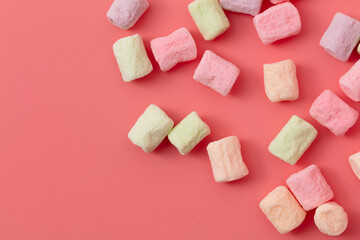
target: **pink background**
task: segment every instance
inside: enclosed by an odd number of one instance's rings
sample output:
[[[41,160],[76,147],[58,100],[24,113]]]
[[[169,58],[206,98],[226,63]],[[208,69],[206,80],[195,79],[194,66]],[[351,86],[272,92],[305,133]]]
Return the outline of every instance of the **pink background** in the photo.
[[[108,23],[105,13],[113,1],[77,0],[50,1],[46,0],[3,1],[0,6],[0,240],[24,239],[28,240],[131,239],[177,240],[216,239],[334,239],[321,234],[313,223],[314,210],[309,212],[304,223],[297,229],[284,236],[278,234],[257,205],[265,195],[279,185],[283,185],[289,175],[311,164],[318,164],[335,194],[334,200],[345,208],[349,216],[349,227],[339,239],[360,239],[360,183],[351,170],[347,160],[348,156],[360,150],[360,125],[359,121],[344,137],[336,137],[307,114],[311,103],[327,87],[360,112],[360,106],[345,96],[338,86],[338,80],[360,57],[354,52],[347,64],[330,57],[318,44],[335,12],[339,11],[359,19],[360,2],[356,0],[293,0],[301,15],[303,27],[299,35],[267,46],[261,43],[252,24],[252,16],[226,12],[232,26],[221,36],[210,42],[204,41],[191,18],[186,6],[191,0],[149,0],[151,6],[135,26],[126,32]],[[212,134],[202,141],[190,154],[182,157],[166,139],[153,153],[146,154],[128,140],[127,133],[145,108],[152,103],[158,105],[177,123],[195,109],[212,130]],[[319,131],[318,138],[295,166],[291,166],[269,154],[267,147],[293,113],[313,124]],[[215,184],[205,148],[208,143],[230,135],[238,136],[242,145],[243,157],[251,173],[245,178],[231,183]],[[166,35],[181,27],[187,27],[195,38],[199,53],[196,61],[180,64],[168,72],[161,72],[150,51],[149,42],[153,38]],[[112,52],[112,45],[118,38],[141,33],[155,70],[145,78],[129,83],[123,82]],[[288,59],[293,59],[297,66],[300,89],[300,99],[294,102],[271,104],[264,93],[262,64]],[[194,81],[192,75],[203,53],[208,48],[241,68],[240,76],[229,95],[225,97]],[[270,6],[269,0],[264,0],[262,11]]]

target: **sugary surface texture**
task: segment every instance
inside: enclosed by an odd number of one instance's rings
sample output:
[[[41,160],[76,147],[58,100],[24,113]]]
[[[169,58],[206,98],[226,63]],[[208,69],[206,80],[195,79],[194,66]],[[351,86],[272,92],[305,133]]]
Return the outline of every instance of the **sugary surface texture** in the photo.
[[[219,93],[224,96],[228,94],[232,88],[239,75],[240,71],[235,65],[228,61],[220,57],[211,51],[210,50],[206,50],[198,66],[195,71],[193,78],[197,81],[211,88]]]
[[[275,41],[295,35],[299,33],[301,29],[301,21],[300,16],[298,11],[294,5],[288,2],[280,4],[271,7],[263,12],[257,15],[253,18],[253,22],[259,36],[262,42],[267,45]]]
[[[268,64],[263,64],[264,74],[264,80],[265,90],[266,94],[271,102],[290,101],[296,100],[299,96],[299,92],[298,83],[296,75],[296,68],[295,63],[291,60],[285,60],[276,63]]]
[[[206,123],[202,121],[198,114],[194,111],[184,118],[180,123],[175,126],[168,136],[169,141],[175,146],[182,155],[184,155],[188,153],[204,138],[211,133],[210,129]]]
[[[270,0],[271,3],[276,4],[284,2],[288,2],[291,0]]]
[[[339,12],[338,11],[333,18],[328,28],[320,40],[320,44],[325,50],[327,52],[334,57],[342,61],[346,62],[349,58],[352,52],[356,45],[359,41],[360,37],[360,22],[357,20]]]
[[[359,179],[360,181],[360,152],[359,152],[355,154],[354,154],[349,157],[349,162],[352,169],[355,174]]]
[[[230,24],[225,14],[218,1],[219,0],[196,0],[189,4],[188,7],[190,13],[194,21],[205,40],[209,41],[214,39],[223,33],[229,28]]]
[[[270,144],[268,148],[271,153],[289,164],[294,165],[308,148],[315,139],[317,135],[317,130],[309,123],[295,115],[293,115],[287,123],[275,138]]]
[[[241,146],[237,137],[235,136],[230,136],[214,142],[209,143],[207,147],[207,151],[209,156],[213,172],[214,177],[216,182],[227,182],[239,179],[249,174],[249,172],[243,160],[241,153]]]
[[[343,91],[348,97],[354,101],[359,102],[360,102],[360,60],[358,60],[350,69],[350,70],[341,77],[339,81],[340,86]]]
[[[107,13],[107,17],[112,24],[116,26],[125,30],[131,28],[148,8],[149,7],[149,3],[145,0],[114,0],[114,1],[109,9]]]
[[[262,4],[263,0],[221,0],[219,1],[222,8],[227,10],[230,11],[241,13],[249,14],[253,16],[257,15],[260,11]]]
[[[150,73],[153,69],[152,65],[148,57],[141,37],[139,34],[135,34],[135,35],[119,39],[119,40],[114,43],[113,48],[114,54],[119,66],[120,71],[122,75],[123,81],[127,82],[143,77]]]
[[[330,202],[323,204],[318,207],[315,212],[314,219],[316,225],[321,232],[328,235],[333,236],[337,236],[344,232],[346,229],[348,225],[348,218],[347,214],[343,208],[341,206],[334,202]]]
[[[332,199],[334,195],[332,190],[321,173],[320,169],[315,165],[311,165],[306,168],[296,173],[289,176],[286,182],[292,192],[304,209],[304,210],[308,211],[313,209],[317,207],[323,203],[328,201]]]
[[[165,37],[161,37],[153,39],[150,43],[152,51],[154,55],[155,59],[159,64],[161,71],[167,71],[174,67],[177,63],[189,61],[194,60],[197,56],[197,50],[195,42],[189,31],[185,28],[180,28],[169,35]]]
[[[277,229],[279,233],[284,234],[289,232],[298,227],[305,219],[306,213],[301,207],[289,190],[283,186],[279,186],[272,191],[261,201],[259,205],[262,211],[273,225]]]
[[[152,152],[163,140],[168,134],[172,128],[174,124],[173,120],[168,117],[165,112],[155,105],[151,104],[145,111],[138,119],[128,134],[129,139],[136,145],[142,148],[146,152]]]
[[[331,131],[337,136],[344,135],[356,122],[358,118],[358,112],[352,108],[338,97],[330,90],[326,90],[319,95],[313,103],[310,109],[310,115],[322,125],[326,127]]]

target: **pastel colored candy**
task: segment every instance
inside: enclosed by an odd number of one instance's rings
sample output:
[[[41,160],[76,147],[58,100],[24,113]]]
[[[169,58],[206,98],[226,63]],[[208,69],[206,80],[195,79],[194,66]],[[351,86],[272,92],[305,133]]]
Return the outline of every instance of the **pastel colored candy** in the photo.
[[[116,26],[125,30],[126,30],[132,27],[149,7],[149,4],[147,0],[114,0],[114,1],[109,9],[107,13],[107,17],[112,24]]]
[[[257,15],[260,11],[262,4],[263,0],[220,0],[221,7],[226,10],[234,12],[249,14],[253,16]]]
[[[328,28],[320,40],[320,44],[325,50],[327,52],[334,57],[342,61],[346,62],[349,58],[353,50],[359,41],[360,37],[360,22],[357,20],[339,12],[338,11],[333,18]]]
[[[295,35],[299,33],[301,29],[301,21],[300,16],[298,11],[294,5],[288,2],[273,6],[269,8],[263,12],[257,15],[253,18],[253,22],[261,41],[266,45],[278,40],[286,38]]]
[[[357,51],[359,55],[360,53],[360,43],[357,48]]]
[[[146,152],[152,152],[163,140],[168,134],[172,128],[174,124],[173,120],[168,117],[165,112],[155,105],[151,104],[145,111],[138,119],[128,134],[128,138],[136,145],[142,148]]]
[[[210,129],[206,123],[202,121],[198,114],[194,111],[184,118],[180,123],[175,126],[168,136],[169,141],[175,146],[182,155],[189,153],[199,142],[211,133]]]
[[[289,190],[283,186],[279,186],[272,191],[261,201],[259,205],[262,211],[268,219],[273,225],[279,233],[284,234],[289,232],[298,227],[305,219],[306,213],[301,207]]]
[[[159,64],[161,71],[167,71],[174,67],[177,63],[189,61],[194,60],[197,56],[197,50],[195,42],[189,31],[185,28],[180,28],[169,35],[165,37],[161,37],[153,39],[150,43],[152,51],[154,55],[155,59]]]
[[[326,90],[319,95],[313,103],[309,111],[310,115],[322,125],[326,127],[331,131],[337,136],[344,135],[356,122],[358,118],[358,112],[352,108],[338,97],[330,90]]]
[[[309,123],[294,114],[287,123],[275,138],[269,145],[268,149],[272,154],[286,162],[293,165],[297,162],[315,139],[317,135],[317,130]]]
[[[113,48],[114,54],[119,66],[120,71],[122,75],[122,77],[125,82],[129,82],[136,79],[143,77],[149,74],[153,69],[152,65],[148,57],[141,37],[139,34],[135,34],[135,35],[119,39],[119,40],[114,43]]]
[[[270,64],[263,64],[264,74],[264,80],[265,90],[266,94],[271,102],[290,101],[296,100],[299,96],[299,92],[298,83],[296,75],[296,68],[295,64],[291,59],[282,61]]]
[[[227,182],[236,180],[244,177],[249,174],[249,172],[243,160],[241,153],[241,147],[238,138],[235,136],[230,136],[214,142],[209,143],[207,147],[207,151],[209,156],[213,172],[214,177],[216,182]]]
[[[304,209],[306,211],[311,210],[332,199],[334,195],[332,190],[321,173],[320,169],[315,165],[311,165],[306,168],[296,173],[289,176],[286,182],[292,192]]]
[[[360,102],[360,60],[358,60],[350,69],[350,70],[341,77],[339,81],[340,86],[343,91],[348,97],[354,101],[359,102]]]
[[[348,225],[348,218],[347,214],[343,208],[341,206],[334,202],[328,202],[326,203],[321,205],[316,209],[314,217],[315,224],[322,233],[332,236],[337,236],[343,233],[346,229]]]
[[[276,4],[284,2],[287,2],[291,0],[270,0],[271,3]]]
[[[196,0],[189,4],[188,7],[190,13],[193,19],[204,39],[209,41],[214,39],[223,33],[229,28],[230,24],[225,14],[218,1],[219,0]]]
[[[197,81],[211,88],[225,97],[229,93],[238,77],[240,71],[235,65],[224,59],[220,57],[211,51],[210,50],[206,50],[198,66],[195,71],[193,78]]]
[[[349,162],[352,169],[355,174],[359,179],[360,181],[360,152],[359,152],[355,154],[354,154],[349,157]]]

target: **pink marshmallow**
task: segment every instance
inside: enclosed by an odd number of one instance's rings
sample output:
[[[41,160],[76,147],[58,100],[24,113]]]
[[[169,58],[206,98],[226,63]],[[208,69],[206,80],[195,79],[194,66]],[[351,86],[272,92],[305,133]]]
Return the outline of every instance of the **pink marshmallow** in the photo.
[[[360,60],[358,60],[352,67],[349,71],[342,76],[339,81],[340,86],[343,91],[349,98],[353,100],[353,101],[360,102]]]
[[[280,4],[271,7],[260,14],[256,15],[253,20],[254,25],[261,40],[266,45],[278,40],[289,37],[295,35],[299,33],[301,29],[301,21],[300,16],[298,11],[294,5],[288,2]]]
[[[156,38],[150,41],[152,51],[154,55],[155,59],[158,63],[162,71],[167,71],[174,67],[177,63],[189,61],[194,60],[197,56],[197,50],[195,42],[189,31],[185,28],[180,28],[169,35],[164,37]]]
[[[197,81],[211,88],[219,93],[225,97],[230,91],[239,75],[240,71],[235,65],[229,62],[215,54],[210,50],[206,50],[198,66],[195,71],[193,78]]]
[[[304,209],[306,211],[311,210],[332,199],[334,195],[332,190],[321,173],[320,169],[315,165],[310,165],[310,166],[296,173],[291,175],[286,181],[287,184],[292,192]]]
[[[257,15],[260,11],[262,4],[263,0],[220,0],[221,7],[226,10],[235,12],[249,14],[253,16]]]
[[[344,135],[356,122],[358,118],[358,112],[352,108],[338,97],[330,90],[326,90],[319,95],[313,103],[309,111],[310,115],[322,125],[326,127],[331,131],[337,136]]]
[[[269,1],[273,4],[276,4],[284,2],[288,2],[291,0],[271,0]]]

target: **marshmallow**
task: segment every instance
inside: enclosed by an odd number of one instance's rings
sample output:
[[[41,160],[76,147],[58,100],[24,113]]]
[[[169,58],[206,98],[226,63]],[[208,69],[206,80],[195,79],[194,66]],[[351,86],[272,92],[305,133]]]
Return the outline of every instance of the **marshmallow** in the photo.
[[[343,91],[348,97],[354,101],[359,102],[360,102],[360,60],[358,60],[351,68],[351,69],[340,78],[339,82],[340,86]]]
[[[317,135],[317,130],[309,123],[294,114],[287,123],[275,138],[269,145],[268,149],[272,154],[286,162],[293,165],[297,162],[315,139]]]
[[[359,179],[360,181],[360,152],[359,152],[355,154],[354,154],[349,157],[349,162],[352,169],[355,174]]]
[[[305,219],[306,213],[301,207],[289,190],[283,186],[279,186],[272,191],[261,201],[259,205],[262,211],[268,219],[273,225],[279,233],[284,234],[289,232],[298,227]]]
[[[161,37],[153,39],[150,43],[152,51],[154,55],[155,59],[159,64],[161,71],[167,71],[174,67],[177,63],[189,61],[194,60],[197,56],[197,50],[195,42],[189,31],[185,28],[180,28],[169,35],[165,37]]]
[[[196,0],[189,4],[188,7],[190,13],[193,19],[204,39],[208,41],[212,40],[223,33],[229,28],[230,24],[225,14],[218,1],[219,0]]]
[[[328,28],[320,40],[320,44],[325,50],[327,52],[334,57],[342,61],[346,62],[349,58],[352,52],[356,45],[359,41],[360,37],[360,21],[359,21],[339,12],[338,11],[333,18]]]
[[[270,64],[263,64],[264,74],[264,80],[265,90],[266,94],[271,102],[292,101],[298,99],[299,95],[298,83],[296,75],[296,68],[295,64],[291,59],[282,61]]]
[[[249,174],[249,172],[243,160],[241,153],[241,147],[238,138],[235,136],[230,136],[214,142],[209,143],[207,147],[207,151],[209,156],[213,172],[214,177],[216,182],[227,182],[236,180],[244,177]]]
[[[359,55],[360,53],[360,43],[357,48],[357,51]]]
[[[210,129],[206,123],[202,121],[198,114],[194,111],[187,116],[177,125],[173,129],[168,136],[169,141],[175,146],[182,155],[189,153],[200,141],[210,134]]]
[[[276,4],[284,2],[288,2],[291,0],[271,0],[269,1],[273,4]]]
[[[240,70],[233,64],[220,57],[209,50],[206,50],[198,66],[195,71],[193,78],[197,81],[211,88],[225,97],[229,93],[238,77]]]
[[[323,204],[318,207],[315,212],[314,219],[316,225],[320,231],[321,232],[328,235],[333,236],[337,236],[344,232],[346,229],[348,225],[348,218],[347,214],[343,208],[341,206],[334,202],[329,202],[324,204]]]
[[[151,104],[145,111],[138,119],[128,134],[128,138],[136,145],[142,148],[146,152],[152,152],[163,140],[168,134],[172,128],[174,124],[173,120],[168,117],[165,112],[163,112],[160,108],[155,105]]]
[[[120,71],[122,75],[122,77],[125,82],[129,82],[136,79],[143,77],[149,74],[153,69],[152,65],[148,57],[141,37],[139,34],[135,34],[135,35],[119,39],[119,40],[114,43],[113,48],[114,54],[119,66]]]
[[[330,90],[326,90],[319,95],[313,103],[309,111],[310,115],[322,125],[326,127],[331,131],[337,136],[344,135],[356,122],[358,118],[358,112],[352,108],[338,97]]]
[[[263,12],[257,15],[253,18],[253,22],[259,36],[262,42],[266,45],[278,40],[289,37],[295,35],[299,33],[301,29],[301,21],[300,16],[298,11],[294,5],[288,2],[280,4],[271,7]]]
[[[125,30],[131,28],[148,8],[149,7],[149,3],[145,0],[114,0],[114,1],[111,6],[107,13],[107,17],[112,24],[116,26]]]
[[[249,14],[253,16],[257,15],[260,11],[262,4],[263,0],[220,0],[221,7],[226,10],[235,12]]]
[[[292,192],[304,209],[306,211],[311,210],[332,199],[334,195],[332,190],[321,173],[320,169],[315,165],[311,165],[306,168],[296,173],[289,176],[286,182]]]

